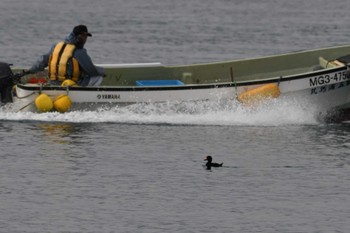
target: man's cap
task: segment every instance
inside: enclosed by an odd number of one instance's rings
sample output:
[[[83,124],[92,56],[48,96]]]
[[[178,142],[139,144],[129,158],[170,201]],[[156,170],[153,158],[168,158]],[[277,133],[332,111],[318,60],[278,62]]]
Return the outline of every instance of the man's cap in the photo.
[[[85,32],[86,34],[87,32],[87,35],[91,37],[92,35],[93,34],[89,33],[87,27],[84,25],[77,25],[79,26],[75,26],[73,30],[74,35],[77,36]]]

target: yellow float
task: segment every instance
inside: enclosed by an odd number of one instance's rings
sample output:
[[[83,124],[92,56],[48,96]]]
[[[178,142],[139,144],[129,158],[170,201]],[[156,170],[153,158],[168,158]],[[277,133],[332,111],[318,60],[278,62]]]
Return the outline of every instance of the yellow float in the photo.
[[[43,93],[42,92],[35,100],[35,104],[37,108],[40,112],[47,112],[51,110],[52,110],[53,106],[53,102],[52,100],[47,94]]]
[[[280,94],[280,90],[277,84],[267,84],[262,86],[246,91],[242,93],[237,97],[238,101],[248,106],[252,106],[261,102],[267,99],[273,98],[277,98]]]
[[[62,94],[63,95],[59,95],[55,100],[53,104],[54,108],[58,111],[62,113],[63,113],[67,112],[70,108],[72,104],[70,97],[66,95]]]
[[[64,81],[63,81],[61,85],[63,87],[68,87],[66,86],[70,87],[73,86],[77,86],[76,82],[72,80],[68,79]]]

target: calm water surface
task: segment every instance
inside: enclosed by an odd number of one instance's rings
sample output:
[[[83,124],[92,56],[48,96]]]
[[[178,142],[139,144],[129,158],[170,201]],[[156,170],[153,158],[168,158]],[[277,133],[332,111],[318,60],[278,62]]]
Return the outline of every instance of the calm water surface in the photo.
[[[350,165],[348,136],[350,127],[346,125],[284,126],[274,127],[244,126],[203,126],[141,125],[106,123],[75,123],[17,122],[3,121],[1,125],[1,151],[6,151],[0,158],[1,195],[2,199],[0,211],[2,229],[13,232],[169,232],[347,232],[349,228],[349,171]],[[202,167],[204,154],[212,154],[215,161],[224,162],[224,168],[207,171]]]
[[[253,111],[241,109],[232,103],[209,103],[174,105],[137,105],[93,112],[48,113],[44,114],[16,113],[0,107],[0,232],[214,232],[315,233],[350,232],[350,170],[349,142],[350,124],[324,124],[318,121],[312,109],[301,103],[280,99],[270,105]],[[93,35],[86,46],[95,63],[161,62],[167,64],[185,64],[217,61],[281,53],[305,49],[347,44],[349,40],[349,6],[346,1],[335,0],[283,1],[271,0],[263,1],[217,0],[141,1],[107,0],[93,1],[3,0],[1,4],[0,27],[2,60],[21,66],[28,66],[54,43],[64,38],[77,23],[87,24]],[[224,168],[205,171],[203,158],[210,153],[216,162],[224,162]]]

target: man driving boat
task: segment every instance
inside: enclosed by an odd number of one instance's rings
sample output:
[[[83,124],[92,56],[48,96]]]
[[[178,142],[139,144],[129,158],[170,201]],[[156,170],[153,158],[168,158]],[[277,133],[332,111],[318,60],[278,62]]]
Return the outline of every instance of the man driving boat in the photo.
[[[39,57],[39,58],[28,71],[28,73],[35,73],[39,71],[43,71],[48,66],[50,84],[55,85],[59,85],[64,81],[68,79],[72,80],[80,86],[99,86],[102,82],[104,74],[104,69],[94,65],[84,46],[87,40],[87,38],[92,36],[85,25],[79,25],[74,27],[73,31],[62,41],[52,46],[49,52]]]

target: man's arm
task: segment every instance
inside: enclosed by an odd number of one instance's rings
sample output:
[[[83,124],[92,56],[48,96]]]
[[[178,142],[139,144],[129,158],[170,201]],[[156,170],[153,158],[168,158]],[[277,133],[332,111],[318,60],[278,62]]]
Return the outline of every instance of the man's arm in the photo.
[[[54,47],[53,45],[52,47],[48,53],[41,55],[28,71],[30,72],[28,73],[35,73],[41,71],[43,71],[48,65],[49,59],[51,54]]]

